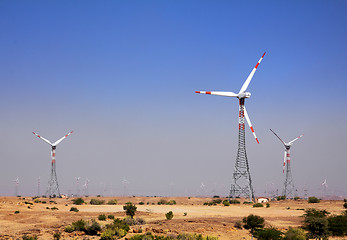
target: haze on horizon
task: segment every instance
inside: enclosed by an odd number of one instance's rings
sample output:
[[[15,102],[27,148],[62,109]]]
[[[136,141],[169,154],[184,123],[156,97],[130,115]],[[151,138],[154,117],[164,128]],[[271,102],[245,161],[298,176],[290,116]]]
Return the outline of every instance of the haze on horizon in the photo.
[[[256,196],[265,195],[264,191],[278,189],[282,192],[284,177],[282,169],[284,147],[268,129],[272,129],[286,142],[302,134],[306,134],[292,146],[291,153],[293,180],[301,196],[306,188],[309,195],[322,196],[322,183],[327,179],[329,195],[347,196],[347,163],[344,149],[347,142],[346,79],[347,1],[295,1],[275,3],[220,1],[109,1],[102,3],[88,0],[83,2],[57,1],[0,1],[0,67],[0,111],[2,115],[0,119],[0,196],[14,195],[14,179],[20,178],[19,195],[35,195],[37,191],[37,177],[41,177],[41,195],[45,192],[50,173],[50,147],[32,134],[33,130],[51,141],[55,141],[72,130],[75,132],[58,145],[56,152],[57,172],[61,193],[72,193],[76,190],[75,177],[81,177],[80,187],[89,178],[89,194],[124,195],[123,179],[128,180],[127,195],[197,196],[202,195],[228,195],[237,151],[238,123],[238,99],[195,94],[194,90],[238,91],[263,52],[267,52],[248,88],[252,95],[246,102],[247,110],[260,143],[256,143],[247,125],[246,134],[247,153]],[[202,191],[201,182],[206,186]]]

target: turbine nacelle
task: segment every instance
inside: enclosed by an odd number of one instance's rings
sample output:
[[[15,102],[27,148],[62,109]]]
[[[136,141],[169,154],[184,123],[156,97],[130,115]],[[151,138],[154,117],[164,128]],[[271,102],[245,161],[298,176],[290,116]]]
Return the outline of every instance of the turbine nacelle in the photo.
[[[243,93],[239,93],[237,96],[237,98],[241,99],[244,98],[248,98],[252,95],[251,94],[250,92],[241,92]]]

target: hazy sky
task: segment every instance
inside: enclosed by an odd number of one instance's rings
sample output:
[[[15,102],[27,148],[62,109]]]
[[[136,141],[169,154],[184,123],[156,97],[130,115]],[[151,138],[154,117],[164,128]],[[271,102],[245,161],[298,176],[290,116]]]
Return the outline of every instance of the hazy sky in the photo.
[[[347,140],[347,94],[346,61],[347,51],[347,1],[339,1],[248,1],[16,1],[0,0],[0,134],[0,195],[14,195],[14,178],[20,177],[19,195],[35,195],[37,191],[37,178],[41,176],[41,193],[45,192],[50,173],[50,147],[32,134],[32,130],[54,142],[73,129],[75,131],[56,148],[58,182],[62,193],[75,192],[74,177],[81,177],[81,186],[88,177],[91,194],[102,194],[105,183],[106,194],[123,195],[122,179],[128,179],[127,192],[132,195],[192,195],[211,194],[228,195],[237,151],[238,123],[238,100],[233,98],[195,94],[194,90],[220,90],[237,92],[263,53],[267,52],[248,89],[253,94],[246,102],[247,109],[260,142],[258,146],[247,127],[246,142],[249,163],[256,196],[273,187],[282,191],[284,176],[282,169],[284,147],[268,129],[273,128],[286,142],[302,134],[306,135],[293,145],[291,153],[293,178],[298,189],[309,188],[309,196],[322,194],[321,183],[327,178],[329,194],[347,196],[347,161],[345,151]],[[202,192],[200,186],[202,181],[206,187]]]

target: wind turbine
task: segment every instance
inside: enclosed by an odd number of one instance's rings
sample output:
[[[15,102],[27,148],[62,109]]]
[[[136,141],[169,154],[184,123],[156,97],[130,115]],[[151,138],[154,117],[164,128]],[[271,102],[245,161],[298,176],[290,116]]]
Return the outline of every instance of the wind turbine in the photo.
[[[327,191],[328,187],[327,180],[326,178],[322,184],[321,184],[323,188],[324,196],[325,198],[327,195]]]
[[[127,190],[129,182],[125,177],[124,177],[122,181],[123,189],[123,196],[127,196],[128,194],[128,188]]]
[[[299,139],[300,138],[304,136],[303,134],[298,137],[287,143],[282,140],[274,131],[270,129],[277,138],[281,141],[285,148],[284,155],[283,172],[283,174],[286,168],[286,179],[284,184],[284,188],[283,195],[287,197],[291,195],[294,199],[294,185],[291,172],[290,161],[290,149],[293,143]]]
[[[79,197],[80,195],[80,190],[79,183],[80,177],[75,177],[76,183],[76,196]]]
[[[249,197],[250,201],[254,200],[254,195],[247,157],[246,151],[245,140],[245,118],[254,136],[255,139],[259,145],[258,139],[252,126],[251,122],[244,105],[245,99],[250,97],[251,93],[246,91],[250,83],[252,78],[260,63],[265,55],[265,52],[255,66],[246,80],[238,93],[221,91],[196,91],[196,93],[215,95],[222,96],[231,97],[235,97],[239,99],[239,127],[238,146],[238,150],[233,176],[233,182],[231,186],[229,199],[231,197],[233,198],[242,196]]]
[[[70,132],[58,140],[56,142],[52,143],[48,140],[34,132],[32,133],[47,143],[51,146],[51,155],[52,159],[51,166],[51,174],[50,179],[48,183],[48,187],[46,193],[49,197],[60,197],[60,192],[57,178],[56,171],[56,167],[55,162],[56,162],[55,158],[55,154],[56,146],[62,141],[70,135],[73,131]]]
[[[88,192],[89,188],[88,190],[89,184],[89,180],[87,177],[83,186],[82,186],[84,190],[84,196],[87,196],[85,197],[89,196],[89,190]]]
[[[20,185],[19,177],[18,177],[14,180],[13,181],[15,184],[15,195],[16,197],[19,196],[18,193],[19,183]]]

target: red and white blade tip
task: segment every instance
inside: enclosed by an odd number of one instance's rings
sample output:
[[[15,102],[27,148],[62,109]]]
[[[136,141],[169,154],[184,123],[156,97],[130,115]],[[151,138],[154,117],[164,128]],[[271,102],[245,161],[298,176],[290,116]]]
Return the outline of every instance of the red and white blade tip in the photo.
[[[211,91],[195,91],[195,93],[209,94],[211,94]]]

